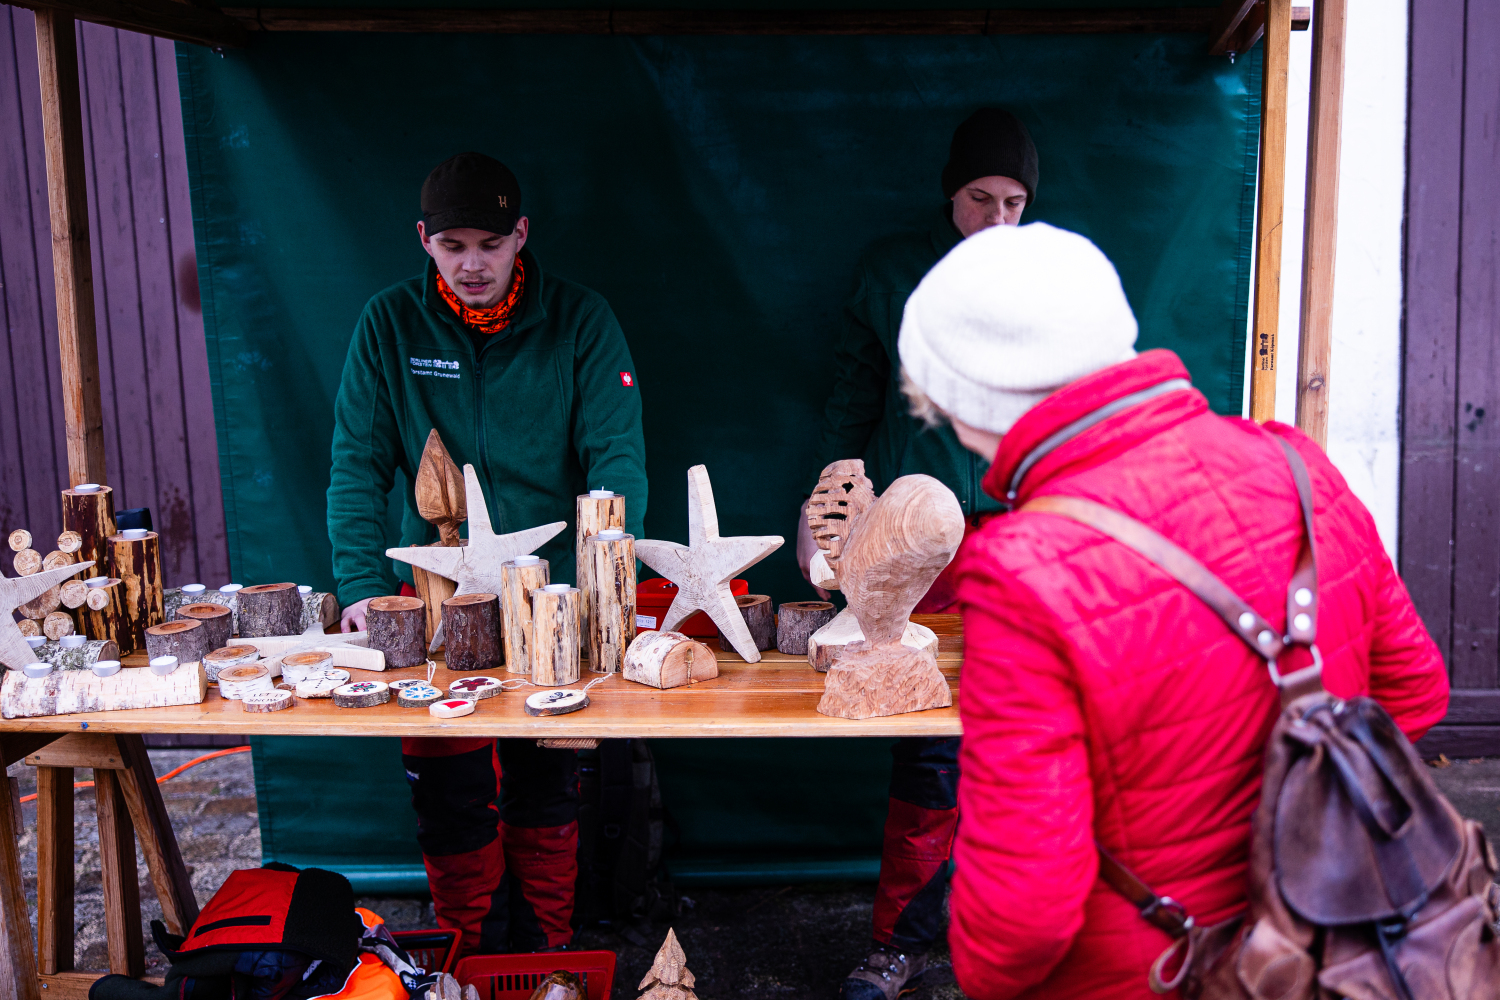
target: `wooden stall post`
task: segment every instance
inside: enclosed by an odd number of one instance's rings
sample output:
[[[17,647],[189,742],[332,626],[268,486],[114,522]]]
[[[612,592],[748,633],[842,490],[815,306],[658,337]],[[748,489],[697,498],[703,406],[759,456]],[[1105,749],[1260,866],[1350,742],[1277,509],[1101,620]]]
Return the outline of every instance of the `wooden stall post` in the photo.
[[[1257,219],[1256,278],[1251,364],[1250,417],[1260,423],[1275,418],[1276,370],[1285,183],[1286,130],[1291,19],[1291,0],[1265,0],[1265,17],[1262,114]]]
[[[86,189],[79,74],[75,23],[69,15],[45,8],[34,11],[37,44],[62,381],[69,485],[106,482],[106,472]]]
[[[40,974],[53,975],[73,969],[75,945],[74,920],[74,769],[70,767],[37,767],[36,772],[37,787],[38,963]]]
[[[20,830],[16,828],[16,817],[7,800],[0,809],[0,997],[4,1000],[40,1000],[40,991],[37,976],[36,960],[27,903],[20,874],[19,857]],[[0,786],[6,799],[10,799],[12,779],[7,778]]]
[[[1314,10],[1304,234],[1302,293],[1298,357],[1297,426],[1321,446],[1326,446],[1329,405],[1329,379],[1338,206],[1342,92],[1347,0],[1319,0]]]
[[[104,897],[107,954],[110,972],[138,978],[144,974],[144,947],[137,876],[134,832],[117,771],[96,767],[94,774],[99,843]]]

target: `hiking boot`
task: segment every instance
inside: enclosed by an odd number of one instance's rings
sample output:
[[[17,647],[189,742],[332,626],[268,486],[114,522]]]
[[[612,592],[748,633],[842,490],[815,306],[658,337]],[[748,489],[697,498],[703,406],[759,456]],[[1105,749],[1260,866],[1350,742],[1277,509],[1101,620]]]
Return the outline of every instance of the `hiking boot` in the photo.
[[[908,982],[920,976],[927,968],[927,956],[907,954],[884,946],[877,946],[842,984],[839,995],[840,1000],[896,1000]]]

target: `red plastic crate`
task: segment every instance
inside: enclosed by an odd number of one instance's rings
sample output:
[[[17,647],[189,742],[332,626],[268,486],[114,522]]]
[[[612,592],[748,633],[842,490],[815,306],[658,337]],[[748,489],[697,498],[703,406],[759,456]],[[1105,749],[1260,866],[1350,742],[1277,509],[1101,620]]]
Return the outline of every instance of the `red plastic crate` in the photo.
[[[461,942],[461,932],[455,929],[392,931],[392,936],[411,958],[414,964],[429,972],[443,972],[452,973]]]
[[[637,586],[637,632],[656,630],[677,594],[679,587],[664,578],[655,578],[639,582]],[[699,611],[692,615],[675,630],[680,633],[697,638],[713,638],[718,636],[718,628],[706,613]],[[737,578],[731,581],[731,593],[735,596],[749,594],[748,581]]]
[[[540,981],[553,971],[563,969],[580,976],[585,984],[588,1000],[609,1000],[616,963],[615,953],[608,951],[566,951],[537,954],[474,956],[461,960],[454,974],[461,986],[474,985],[481,1000],[529,1000]]]

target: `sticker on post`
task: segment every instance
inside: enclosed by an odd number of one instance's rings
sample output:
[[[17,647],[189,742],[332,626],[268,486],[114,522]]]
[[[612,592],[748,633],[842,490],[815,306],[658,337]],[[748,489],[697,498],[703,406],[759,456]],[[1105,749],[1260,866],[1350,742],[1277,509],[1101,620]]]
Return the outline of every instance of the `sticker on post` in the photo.
[[[656,629],[658,620],[655,616],[636,614],[636,627],[646,629]]]

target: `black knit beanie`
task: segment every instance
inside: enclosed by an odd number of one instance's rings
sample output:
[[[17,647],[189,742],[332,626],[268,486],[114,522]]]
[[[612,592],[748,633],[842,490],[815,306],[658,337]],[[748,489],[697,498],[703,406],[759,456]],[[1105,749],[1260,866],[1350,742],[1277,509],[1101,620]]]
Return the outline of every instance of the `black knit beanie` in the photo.
[[[956,129],[951,142],[949,160],[941,173],[944,197],[951,199],[962,187],[976,179],[988,176],[1003,176],[1012,178],[1026,187],[1029,201],[1034,200],[1038,181],[1038,160],[1036,148],[1024,124],[1013,114],[1000,108],[986,107],[976,111]]]

